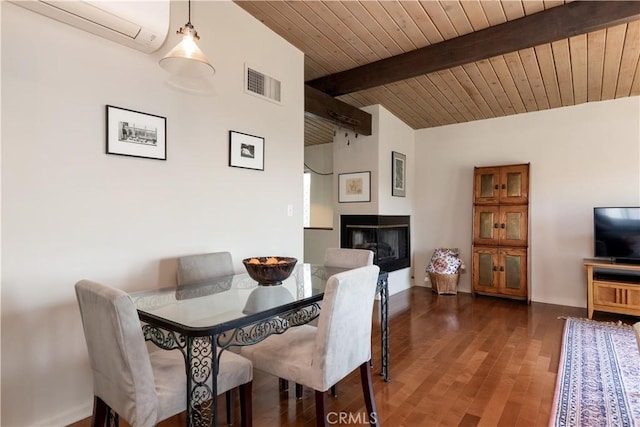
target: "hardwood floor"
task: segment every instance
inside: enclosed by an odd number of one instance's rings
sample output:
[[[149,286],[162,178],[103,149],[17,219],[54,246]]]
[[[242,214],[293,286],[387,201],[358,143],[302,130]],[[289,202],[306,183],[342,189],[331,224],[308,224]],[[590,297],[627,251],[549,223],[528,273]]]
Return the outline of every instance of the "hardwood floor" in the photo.
[[[564,322],[558,316],[586,317],[587,309],[536,303],[527,304],[519,301],[460,293],[456,296],[437,295],[428,288],[415,287],[391,297],[390,312],[390,330],[391,382],[386,384],[378,374],[380,357],[379,320],[375,321],[373,334],[374,386],[380,424],[385,427],[448,426],[547,426],[552,404]],[[315,426],[315,401],[313,391],[305,388],[302,400],[295,400],[293,386],[289,393],[279,391],[277,378],[256,371],[254,375],[253,396],[254,427]],[[357,369],[339,384],[337,398],[329,398],[330,424],[335,425],[362,425],[365,411],[359,373]],[[184,413],[159,424],[163,427],[184,426]],[[595,313],[594,319],[605,320],[620,319],[629,323],[639,319]],[[224,398],[220,398],[219,425],[224,427]],[[89,426],[89,418],[76,423],[72,427]],[[235,415],[239,422],[239,406],[236,402]],[[379,319],[377,305],[374,319]]]

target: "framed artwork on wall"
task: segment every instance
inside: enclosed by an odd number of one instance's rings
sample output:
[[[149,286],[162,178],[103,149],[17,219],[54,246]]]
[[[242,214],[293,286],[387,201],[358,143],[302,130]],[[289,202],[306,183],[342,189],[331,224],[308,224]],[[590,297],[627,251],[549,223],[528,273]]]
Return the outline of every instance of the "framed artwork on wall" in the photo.
[[[406,155],[393,151],[392,154],[392,196],[405,197],[406,195]]]
[[[229,138],[230,143],[229,150],[229,166],[264,171],[264,138],[243,133],[234,131],[229,131]]]
[[[371,199],[370,186],[371,171],[367,171],[365,172],[347,173],[339,174],[339,203],[360,202],[370,202]]]
[[[106,104],[106,153],[111,154],[154,159],[166,160],[166,118],[160,116],[112,106]]]

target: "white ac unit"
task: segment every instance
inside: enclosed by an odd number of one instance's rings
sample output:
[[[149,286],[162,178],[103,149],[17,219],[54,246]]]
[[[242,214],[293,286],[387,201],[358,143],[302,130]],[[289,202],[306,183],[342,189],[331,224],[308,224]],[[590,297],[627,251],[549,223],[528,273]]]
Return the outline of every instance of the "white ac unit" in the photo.
[[[157,50],[164,42],[168,34],[170,15],[170,0],[136,1],[113,0],[109,1],[69,0],[64,1],[54,0],[14,0],[13,3],[59,21],[147,53]]]

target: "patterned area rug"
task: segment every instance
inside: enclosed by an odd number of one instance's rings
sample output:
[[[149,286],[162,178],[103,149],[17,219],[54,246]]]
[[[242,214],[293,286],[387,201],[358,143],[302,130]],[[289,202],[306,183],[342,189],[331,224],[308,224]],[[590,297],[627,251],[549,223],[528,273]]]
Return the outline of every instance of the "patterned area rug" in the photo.
[[[625,325],[572,318],[567,318],[565,327],[553,406],[549,426],[589,427],[606,426],[640,426],[640,354],[633,328]]]

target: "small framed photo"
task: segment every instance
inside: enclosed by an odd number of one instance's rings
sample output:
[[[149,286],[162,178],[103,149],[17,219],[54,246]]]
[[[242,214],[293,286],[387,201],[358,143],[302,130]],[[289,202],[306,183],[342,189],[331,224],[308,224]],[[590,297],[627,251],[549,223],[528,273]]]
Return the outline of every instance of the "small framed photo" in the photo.
[[[393,151],[392,154],[392,196],[405,197],[406,195],[406,155]]]
[[[230,144],[229,153],[229,166],[258,170],[264,171],[264,138],[234,131],[229,131]]]
[[[166,160],[166,118],[155,115],[107,105],[106,110],[106,153],[111,154],[162,160]]]
[[[360,202],[370,202],[371,198],[370,185],[371,171],[365,171],[367,172],[362,172],[339,174],[339,203]]]

